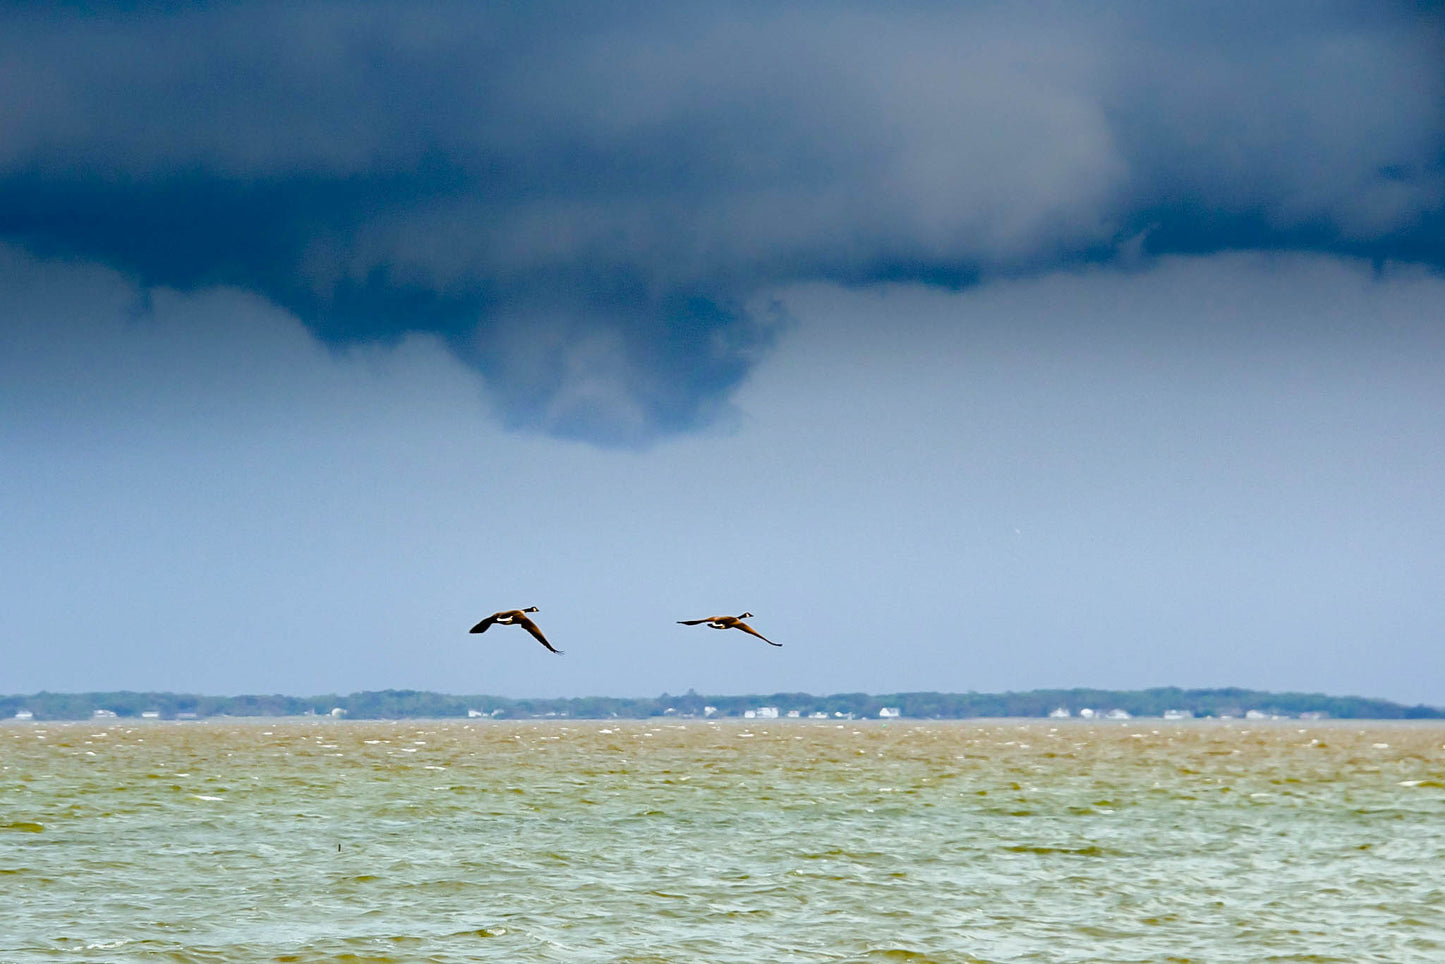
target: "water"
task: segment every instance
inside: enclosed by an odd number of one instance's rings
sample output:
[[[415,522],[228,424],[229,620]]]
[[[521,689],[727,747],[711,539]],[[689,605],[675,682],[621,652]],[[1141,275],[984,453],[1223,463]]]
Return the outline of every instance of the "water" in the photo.
[[[0,961],[941,961],[1445,961],[1445,728],[1438,724],[1216,723],[689,721],[609,722],[264,722],[9,724],[0,727]]]

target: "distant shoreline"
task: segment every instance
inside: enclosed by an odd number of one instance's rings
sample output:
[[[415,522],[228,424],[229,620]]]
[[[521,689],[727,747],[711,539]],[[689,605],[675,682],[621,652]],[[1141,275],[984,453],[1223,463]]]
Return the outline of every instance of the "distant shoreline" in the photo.
[[[0,720],[152,720],[345,718],[355,720],[429,719],[570,719],[577,720],[678,719],[799,720],[932,719],[1042,719],[1111,721],[1139,718],[1172,721],[1192,719],[1291,720],[1445,720],[1445,709],[1422,705],[1410,706],[1382,699],[1314,693],[1278,693],[1237,688],[1189,689],[1166,687],[1141,690],[1060,689],[997,693],[954,693],[920,692],[885,694],[844,693],[820,696],[804,693],[730,695],[664,694],[654,698],[583,697],[548,699],[519,699],[482,695],[459,695],[410,690],[388,690],[300,697],[277,695],[216,696],[134,691],[0,695]]]
[[[471,727],[546,726],[626,727],[635,728],[654,726],[665,723],[676,726],[714,726],[745,727],[762,725],[818,729],[849,726],[884,727],[891,725],[1014,726],[1090,729],[1125,728],[1142,725],[1179,728],[1242,727],[1295,727],[1301,729],[1341,729],[1357,726],[1412,728],[1445,728],[1445,717],[1417,718],[1317,718],[1305,719],[1282,717],[1259,719],[1207,717],[1168,720],[1157,717],[1132,717],[1126,720],[1034,717],[900,718],[848,718],[827,720],[803,718],[748,719],[740,717],[598,718],[564,717],[469,718],[454,717],[356,718],[315,715],[285,716],[216,716],[182,719],[119,717],[112,718],[24,719],[0,716],[0,728],[45,725],[208,726],[227,725],[251,727],[312,725],[319,726],[421,724]]]

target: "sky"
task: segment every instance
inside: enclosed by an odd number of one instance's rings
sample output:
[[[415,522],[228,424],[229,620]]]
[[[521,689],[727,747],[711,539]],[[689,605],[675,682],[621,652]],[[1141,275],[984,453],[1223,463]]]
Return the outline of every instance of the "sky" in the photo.
[[[1432,4],[533,4],[521,10],[470,4],[6,5],[0,16],[0,319],[0,693],[133,689],[226,694],[408,688],[514,696],[1248,686],[1445,704],[1445,18]],[[482,615],[531,604],[560,658],[509,626],[467,635]],[[780,647],[675,621],[741,611]]]

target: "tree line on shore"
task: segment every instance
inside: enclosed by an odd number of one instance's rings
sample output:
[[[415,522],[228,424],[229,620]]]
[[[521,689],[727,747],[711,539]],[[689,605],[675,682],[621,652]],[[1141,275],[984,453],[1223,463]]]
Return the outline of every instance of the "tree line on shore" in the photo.
[[[1236,688],[1190,689],[1167,687],[1143,690],[1061,689],[998,693],[953,693],[921,692],[878,695],[850,693],[817,696],[801,692],[764,695],[703,696],[693,692],[649,698],[598,697],[526,699],[407,690],[388,690],[300,697],[280,695],[217,696],[137,692],[47,693],[0,696],[0,719],[71,720],[97,717],[182,719],[220,717],[342,716],[353,719],[483,717],[503,719],[562,717],[585,719],[679,717],[739,717],[767,708],[764,714],[873,718],[886,710],[911,719],[1017,718],[1045,717],[1061,709],[1076,717],[1086,709],[1100,716],[1115,710],[1133,716],[1241,717],[1249,714],[1346,719],[1445,719],[1445,709],[1421,705],[1409,706],[1381,699],[1301,693],[1275,693]]]

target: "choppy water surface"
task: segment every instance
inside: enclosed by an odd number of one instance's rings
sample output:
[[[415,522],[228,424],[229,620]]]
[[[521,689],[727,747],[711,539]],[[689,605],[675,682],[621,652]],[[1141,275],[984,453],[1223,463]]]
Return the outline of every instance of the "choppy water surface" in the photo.
[[[1132,722],[1127,724],[845,722],[265,722],[8,724],[0,732],[0,960],[135,961],[1232,961],[1445,961],[1445,728],[1435,725]]]

